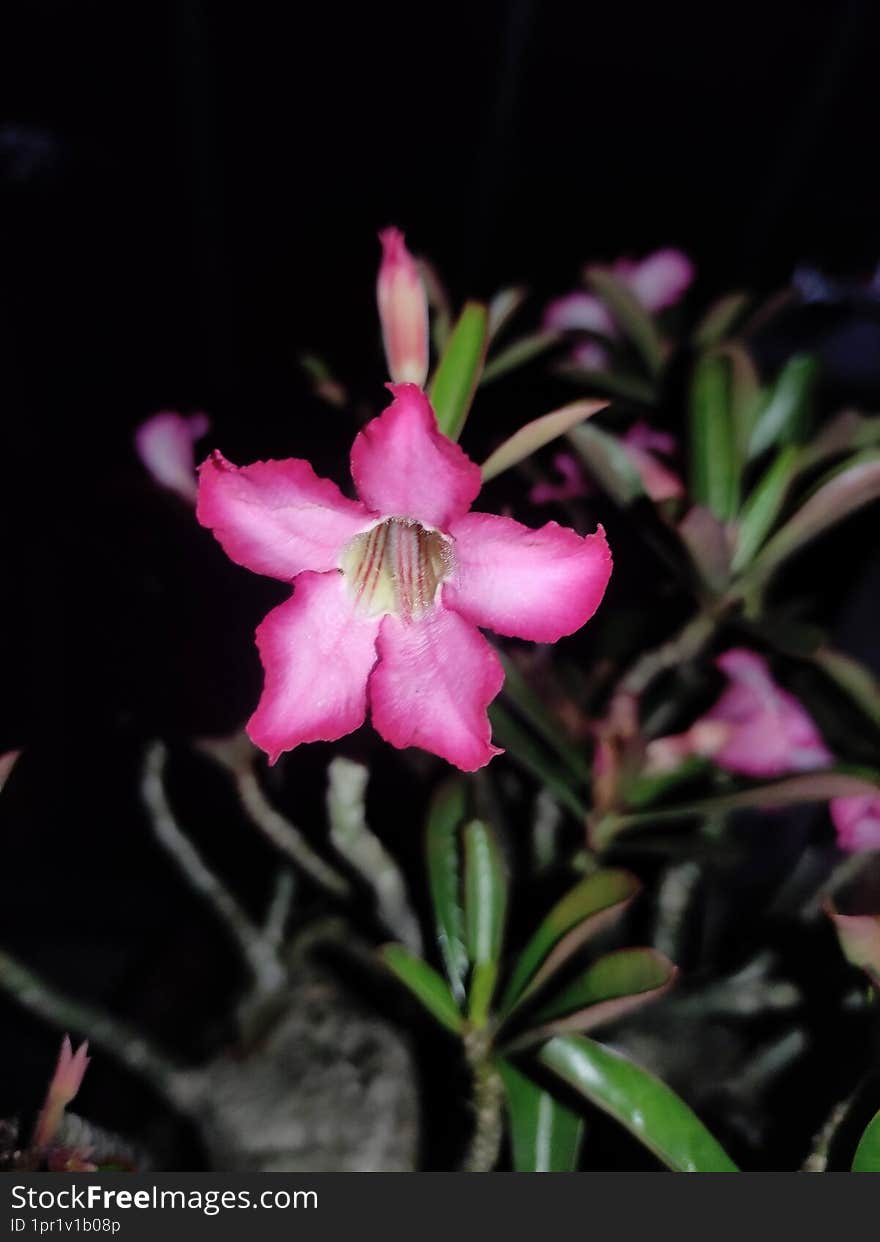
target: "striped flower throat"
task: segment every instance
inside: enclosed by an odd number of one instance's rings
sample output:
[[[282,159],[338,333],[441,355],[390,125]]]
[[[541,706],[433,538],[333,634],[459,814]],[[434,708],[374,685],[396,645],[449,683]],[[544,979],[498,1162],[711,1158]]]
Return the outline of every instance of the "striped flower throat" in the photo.
[[[447,537],[408,518],[393,516],[354,538],[343,552],[341,567],[347,583],[363,611],[372,616],[390,613],[405,619],[417,619],[425,615],[435,604],[440,586],[451,574],[453,566],[452,543]]]

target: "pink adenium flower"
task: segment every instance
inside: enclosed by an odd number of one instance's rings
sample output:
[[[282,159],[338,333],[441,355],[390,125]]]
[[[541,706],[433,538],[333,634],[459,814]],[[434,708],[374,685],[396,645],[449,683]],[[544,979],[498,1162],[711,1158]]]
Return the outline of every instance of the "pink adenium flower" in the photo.
[[[532,504],[539,505],[581,498],[589,494],[590,486],[577,459],[572,454],[561,453],[554,455],[553,464],[560,478],[560,482],[543,481],[534,484],[529,493],[529,499]]]
[[[74,1054],[69,1036],[64,1035],[57,1065],[49,1086],[45,1102],[37,1120],[32,1144],[33,1148],[44,1148],[51,1142],[57,1131],[66,1107],[71,1103],[80,1089],[84,1075],[89,1063],[87,1042],[82,1043]]]
[[[486,709],[501,689],[504,674],[499,659],[477,627],[538,642],[552,642],[580,628],[598,608],[611,573],[611,557],[602,528],[585,538],[552,522],[534,531],[509,518],[469,510],[481,487],[481,469],[440,432],[426,395],[413,384],[392,384],[393,403],[357,435],[351,453],[351,471],[359,500],[350,500],[302,460],[259,462],[239,469],[216,453],[201,466],[197,516],[238,564],[294,584],[293,596],[270,613],[257,629],[257,640],[266,675],[264,693],[247,727],[250,737],[272,760],[305,741],[334,741],[363,724],[369,703],[375,728],[394,747],[420,746],[468,772],[486,764],[496,753]]]
[[[404,233],[392,227],[382,231],[379,236],[383,251],[377,282],[377,298],[384,345],[389,374],[395,382],[423,385],[427,376],[429,364],[429,323],[427,293],[417,263],[405,245]]]
[[[880,795],[867,795],[844,797],[832,799],[830,803],[830,815],[836,831],[838,846],[848,852],[860,852],[880,849]]]
[[[692,283],[695,273],[690,259],[677,249],[665,248],[652,253],[642,260],[619,259],[607,269],[626,285],[647,311],[656,313],[677,303]],[[550,331],[582,331],[595,333],[614,340],[619,333],[613,317],[601,299],[585,290],[576,290],[553,301],[546,307],[543,326]],[[575,361],[591,369],[605,365],[607,357],[592,352],[579,354],[575,352]]]
[[[152,416],[139,426],[135,434],[135,446],[142,463],[158,485],[176,493],[190,505],[196,501],[197,485],[195,469],[195,443],[206,434],[210,426],[207,416],[203,413],[187,416],[171,411],[162,411]]]
[[[667,768],[694,754],[706,756],[729,772],[755,777],[778,777],[789,773],[816,770],[830,765],[832,757],[811,717],[797,699],[775,683],[765,659],[746,649],[732,649],[719,657],[715,664],[729,677],[730,684],[713,707],[684,734],[655,740],[648,745],[648,764],[655,769]]]

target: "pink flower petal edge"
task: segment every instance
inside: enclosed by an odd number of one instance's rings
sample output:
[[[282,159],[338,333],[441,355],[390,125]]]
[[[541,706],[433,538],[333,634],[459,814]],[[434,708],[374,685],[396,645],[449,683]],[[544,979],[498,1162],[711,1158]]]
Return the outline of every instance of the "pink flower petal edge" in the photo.
[[[880,793],[832,799],[830,803],[830,815],[836,831],[838,844],[840,848],[848,852],[858,852],[880,850]]]
[[[161,411],[140,424],[135,433],[135,447],[141,462],[158,485],[174,492],[190,505],[196,501],[195,443],[208,432],[210,424],[204,412],[187,416],[171,411]]]

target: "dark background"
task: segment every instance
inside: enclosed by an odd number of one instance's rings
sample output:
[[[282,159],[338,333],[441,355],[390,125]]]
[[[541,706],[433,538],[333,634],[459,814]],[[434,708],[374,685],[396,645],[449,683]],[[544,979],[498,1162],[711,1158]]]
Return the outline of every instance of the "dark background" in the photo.
[[[691,253],[698,267],[697,304],[734,285],[770,292],[806,260],[842,277],[868,277],[880,256],[877,76],[880,10],[872,0],[719,4],[564,3],[559,0],[447,0],[439,4],[117,3],[7,0],[0,17],[0,416],[3,433],[4,650],[2,745],[27,748],[5,800],[0,895],[1,940],[55,979],[151,1022],[168,1041],[187,1047],[188,1013],[167,1014],[168,962],[174,960],[181,996],[195,979],[230,986],[223,961],[205,971],[213,930],[154,850],[132,799],[141,740],[157,734],[175,739],[236,727],[252,705],[259,676],[250,634],[278,588],[241,577],[172,499],[152,490],[131,451],[131,429],[156,408],[208,409],[217,440],[234,460],[297,453],[330,473],[354,426],[313,399],[296,364],[298,350],[312,347],[373,403],[382,378],[373,300],[378,227],[398,222],[415,249],[432,257],[458,298],[524,280],[542,296],[568,288],[581,261],[676,244]],[[0,1115],[39,1094],[56,1036],[4,1004]],[[877,395],[877,308],[856,294],[826,319],[793,328],[795,335],[855,332],[873,360],[859,392]],[[96,1064],[89,1083],[98,1112],[122,1125],[136,1109],[133,1084],[114,1117],[116,1078]],[[233,867],[247,829],[227,822],[217,855]],[[263,858],[244,880],[260,898],[269,869]],[[319,795],[303,780],[302,815],[319,806]]]

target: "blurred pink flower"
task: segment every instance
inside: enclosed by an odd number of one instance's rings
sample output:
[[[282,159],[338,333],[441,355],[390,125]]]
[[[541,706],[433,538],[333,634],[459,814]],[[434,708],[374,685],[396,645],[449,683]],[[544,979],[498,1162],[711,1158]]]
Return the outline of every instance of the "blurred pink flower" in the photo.
[[[43,1148],[50,1144],[56,1133],[65,1109],[77,1095],[89,1063],[87,1042],[82,1043],[74,1054],[69,1036],[65,1035],[62,1041],[58,1062],[35,1128],[32,1147]]]
[[[830,813],[837,835],[837,840],[840,848],[849,852],[880,850],[880,795],[855,796],[832,799],[830,803]]]
[[[0,755],[0,790],[2,790],[21,754],[21,750],[11,750]]]
[[[377,282],[377,298],[389,376],[396,382],[423,385],[428,374],[429,358],[427,293],[417,263],[405,245],[404,235],[399,229],[391,227],[382,231],[379,236],[383,251]]]
[[[680,300],[694,279],[694,268],[689,258],[677,249],[663,248],[638,261],[619,259],[606,269],[626,285],[646,310],[653,313],[668,308]],[[614,339],[617,335],[617,327],[611,313],[597,296],[581,289],[552,301],[546,308],[543,327],[552,331],[575,330],[593,332]],[[593,365],[579,360],[578,365]]]
[[[648,746],[648,764],[655,769],[671,768],[690,755],[697,754],[710,758],[720,767],[734,773],[755,777],[774,777],[826,767],[832,762],[832,757],[811,717],[797,699],[774,682],[766,661],[755,653],[744,649],[732,649],[718,658],[717,665],[728,677],[730,684],[710,711],[683,734],[654,740]]]
[[[209,430],[210,422],[204,412],[187,416],[171,411],[162,411],[152,416],[138,427],[135,434],[135,446],[142,463],[158,485],[176,493],[187,503],[195,503],[197,491],[194,445]]]
[[[603,530],[584,538],[552,522],[534,531],[507,517],[468,512],[481,487],[481,469],[440,432],[426,395],[413,384],[392,384],[393,403],[357,435],[351,453],[351,472],[360,500],[350,500],[302,460],[260,462],[238,469],[216,452],[200,469],[198,519],[213,531],[231,559],[254,571],[296,583],[293,596],[270,613],[257,629],[257,641],[266,674],[263,696],[247,727],[251,739],[275,761],[281,753],[307,741],[338,739],[363,724],[369,703],[375,728],[392,746],[420,746],[464,770],[476,770],[496,755],[486,708],[503,686],[502,664],[477,627],[538,642],[552,642],[580,628],[599,607],[611,572],[611,558]]]
[[[652,429],[647,424],[640,422],[631,427],[622,440],[626,453],[638,473],[644,488],[650,499],[657,503],[670,499],[676,499],[684,496],[685,490],[681,479],[658,459],[657,454],[672,456],[677,448],[675,437],[670,434]]]
[[[529,499],[532,504],[539,505],[583,497],[589,493],[590,487],[579,462],[572,454],[560,453],[553,457],[553,465],[562,481],[558,483],[544,481],[534,484],[529,494]]]

